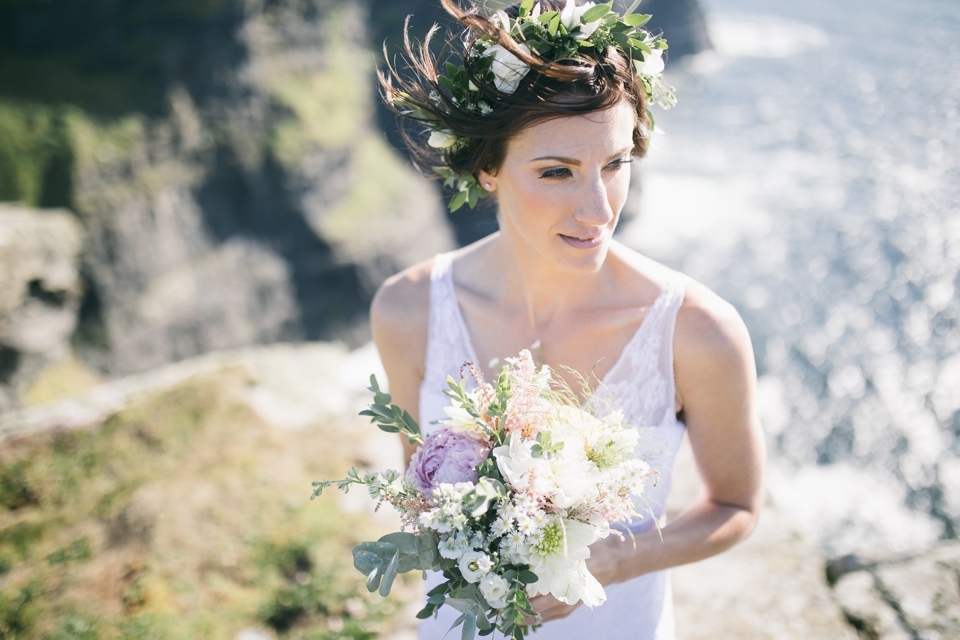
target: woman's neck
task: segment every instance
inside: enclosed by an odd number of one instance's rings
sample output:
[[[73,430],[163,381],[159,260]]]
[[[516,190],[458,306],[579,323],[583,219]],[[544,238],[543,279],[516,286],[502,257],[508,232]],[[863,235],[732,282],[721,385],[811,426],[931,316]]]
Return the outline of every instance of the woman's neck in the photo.
[[[485,262],[488,267],[482,270],[484,292],[505,308],[511,308],[521,312],[528,329],[535,335],[539,336],[541,329],[550,325],[556,315],[597,306],[598,299],[604,299],[604,291],[610,287],[611,274],[606,260],[600,269],[583,273],[563,269],[537,253],[521,248],[522,241],[514,241],[508,233],[500,232],[491,237]],[[614,253],[610,250],[607,257]]]

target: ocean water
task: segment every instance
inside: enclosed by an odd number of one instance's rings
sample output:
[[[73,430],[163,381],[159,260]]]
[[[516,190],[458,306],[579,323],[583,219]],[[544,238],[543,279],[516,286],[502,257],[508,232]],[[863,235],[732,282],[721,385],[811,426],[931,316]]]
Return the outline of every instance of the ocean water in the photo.
[[[751,330],[760,378],[760,406],[770,448],[769,490],[777,508],[829,556],[852,552],[879,553],[924,547],[960,534],[960,186],[960,3],[954,0],[870,1],[706,0],[714,50],[667,69],[680,101],[674,111],[655,113],[663,135],[656,136],[635,196],[628,204],[639,216],[621,234],[626,242],[704,282],[736,306]]]

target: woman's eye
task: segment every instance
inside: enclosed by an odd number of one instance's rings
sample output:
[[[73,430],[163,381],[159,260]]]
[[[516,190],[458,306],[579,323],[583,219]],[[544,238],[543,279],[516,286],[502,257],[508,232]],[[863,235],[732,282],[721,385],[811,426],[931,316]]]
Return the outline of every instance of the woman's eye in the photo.
[[[622,166],[630,163],[634,160],[631,158],[620,158],[615,160],[608,165],[607,168],[615,170],[622,168]]]
[[[568,177],[572,175],[569,169],[562,167],[558,167],[545,170],[541,172],[540,177],[542,179],[560,179]]]

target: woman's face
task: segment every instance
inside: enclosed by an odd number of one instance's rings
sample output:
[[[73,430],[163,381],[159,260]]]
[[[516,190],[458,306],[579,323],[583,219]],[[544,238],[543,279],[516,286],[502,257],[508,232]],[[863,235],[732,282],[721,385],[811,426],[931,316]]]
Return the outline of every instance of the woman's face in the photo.
[[[508,143],[503,164],[495,176],[482,171],[478,176],[482,184],[491,184],[498,196],[501,232],[519,249],[529,251],[565,270],[588,274],[597,271],[604,261],[616,223],[628,193],[635,112],[628,102],[624,101],[606,111],[545,121],[530,127]]]

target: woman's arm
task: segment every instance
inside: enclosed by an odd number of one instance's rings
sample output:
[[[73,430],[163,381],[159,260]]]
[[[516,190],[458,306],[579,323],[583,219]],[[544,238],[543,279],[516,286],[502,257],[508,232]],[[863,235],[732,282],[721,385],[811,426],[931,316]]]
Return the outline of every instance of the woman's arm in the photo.
[[[377,292],[371,305],[371,329],[388,379],[389,391],[395,404],[407,410],[419,422],[419,389],[424,376],[424,361],[427,339],[431,261],[415,266],[388,279]],[[409,461],[416,448],[403,436],[404,461]]]
[[[628,538],[623,542],[613,535],[591,547],[590,570],[603,585],[625,581],[646,573],[701,560],[726,550],[749,535],[755,527],[763,501],[764,441],[755,406],[756,377],[753,351],[746,328],[735,310],[702,285],[691,284],[678,316],[674,342],[674,361],[679,405],[682,409],[695,460],[705,488],[704,494],[698,502],[661,530],[649,530],[636,536],[636,545]],[[547,597],[538,597],[533,604],[542,613],[544,621],[567,616],[575,609]]]

